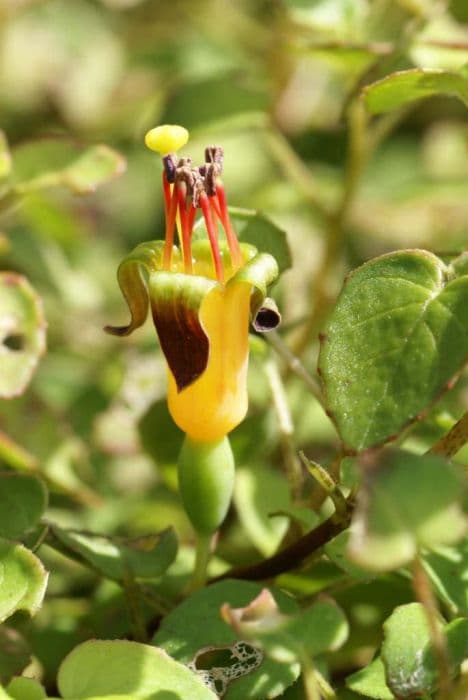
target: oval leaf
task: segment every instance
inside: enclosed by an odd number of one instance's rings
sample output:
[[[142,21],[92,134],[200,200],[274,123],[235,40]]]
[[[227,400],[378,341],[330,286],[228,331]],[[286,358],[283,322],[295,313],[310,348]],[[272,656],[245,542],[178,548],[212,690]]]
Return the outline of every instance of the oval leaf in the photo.
[[[393,437],[418,416],[435,400],[466,361],[468,354],[468,276],[450,279],[448,268],[435,256],[425,251],[415,250],[388,254],[370,261],[353,272],[346,281],[322,339],[319,366],[330,414],[346,446],[357,451],[379,444]]]
[[[174,700],[215,700],[216,696],[206,688],[202,681],[187,668],[170,657],[163,650],[147,645],[125,640],[104,641],[100,640],[86,641],[74,649],[61,664],[58,675],[58,687],[63,698],[75,700],[96,696],[129,695],[133,698],[150,699],[167,696]]]
[[[39,559],[31,552],[22,545],[0,540],[0,623],[18,610],[28,611],[32,616],[37,611],[42,602],[46,588],[48,575]]]
[[[86,564],[108,578],[118,581],[124,581],[129,575],[136,579],[148,579],[157,578],[163,574],[175,559],[177,552],[177,539],[173,528],[168,528],[161,532],[130,539],[120,539],[63,530],[55,526],[51,528],[51,534],[57,539],[58,549]]]
[[[255,583],[236,580],[226,580],[199,591],[191,596],[166,616],[152,642],[166,649],[174,658],[183,663],[192,663],[196,668],[205,669],[202,675],[209,676],[209,669],[216,667],[216,676],[224,681],[223,687],[228,687],[222,700],[249,700],[278,697],[299,675],[298,664],[279,664],[266,657],[258,664],[246,665],[244,674],[236,675],[238,662],[235,646],[238,642],[237,633],[220,617],[220,607],[227,603],[236,608],[248,605],[262,590],[262,586]],[[294,614],[297,610],[297,604],[278,590],[272,590],[274,597],[281,613]],[[197,661],[204,653],[210,651],[229,656],[225,664],[214,660],[212,666],[205,663],[200,667]],[[248,647],[253,659],[253,647]],[[234,676],[235,682],[229,684]]]
[[[468,79],[461,74],[442,70],[430,70],[417,68],[393,73],[380,80],[365,87],[363,93],[365,104],[371,113],[378,114],[392,110],[419,99],[436,95],[447,95],[457,97],[468,106]]]

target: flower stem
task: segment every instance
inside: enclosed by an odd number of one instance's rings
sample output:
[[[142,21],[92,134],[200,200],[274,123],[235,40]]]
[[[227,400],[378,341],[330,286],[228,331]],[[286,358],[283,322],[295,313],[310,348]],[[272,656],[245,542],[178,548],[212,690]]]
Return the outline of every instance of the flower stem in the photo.
[[[302,493],[303,479],[301,464],[298,458],[294,441],[294,430],[292,418],[281,376],[274,358],[270,357],[265,363],[264,370],[269,384],[279,428],[280,442],[287,477],[292,497],[295,502],[299,501]]]
[[[214,536],[210,534],[205,534],[197,533],[195,565],[190,585],[191,592],[198,590],[205,585],[207,577],[207,569],[211,553],[211,546]]]

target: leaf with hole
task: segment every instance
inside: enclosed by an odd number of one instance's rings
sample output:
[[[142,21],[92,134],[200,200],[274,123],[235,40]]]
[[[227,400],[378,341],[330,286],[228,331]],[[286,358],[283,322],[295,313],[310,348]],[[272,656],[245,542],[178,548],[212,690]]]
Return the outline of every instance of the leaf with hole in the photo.
[[[461,538],[466,529],[466,522],[460,506],[460,481],[456,468],[437,455],[415,455],[408,452],[393,450],[376,457],[378,461],[367,466],[364,484],[360,493],[352,524],[348,552],[351,559],[359,565],[372,571],[387,571],[404,565],[412,561],[421,548],[431,548],[455,542]]]
[[[254,663],[254,647],[249,644],[244,650],[233,649],[238,642],[238,635],[220,616],[221,605],[228,603],[235,608],[248,605],[262,590],[262,586],[252,582],[236,580],[226,580],[212,585],[191,595],[164,618],[159,629],[153,639],[153,643],[163,648],[178,661],[187,664],[192,663],[200,674],[212,681],[210,674],[216,667],[216,677],[226,690],[222,700],[260,700],[279,696],[299,675],[299,664],[279,664],[266,657],[262,659],[260,664]],[[297,612],[297,603],[279,590],[271,590],[281,613],[292,614]],[[229,656],[225,664],[214,659],[200,667],[199,663],[204,660],[203,652],[210,651]],[[238,659],[238,655],[246,657],[244,666]]]
[[[346,446],[357,451],[380,444],[394,437],[426,411],[447,387],[468,359],[468,275],[452,278],[450,269],[433,254],[419,249],[387,254],[367,262],[350,274],[346,281],[322,338],[319,365],[329,411]]]
[[[18,538],[35,526],[44,512],[47,505],[47,491],[42,481],[35,476],[19,474],[8,472],[0,472],[0,537],[11,538]]]
[[[36,613],[42,602],[46,588],[48,575],[39,559],[31,552],[21,545],[0,539],[0,623],[19,610],[23,610],[32,615]]]
[[[36,368],[39,359],[45,350],[46,324],[41,300],[33,288],[24,277],[12,272],[0,272],[0,398],[11,398],[19,395],[24,391]]]
[[[413,69],[395,72],[378,81],[366,86],[363,91],[364,101],[369,111],[373,114],[380,114],[400,107],[423,98],[440,95],[455,96],[468,106],[468,78],[461,73],[452,72],[434,69],[422,69]]]

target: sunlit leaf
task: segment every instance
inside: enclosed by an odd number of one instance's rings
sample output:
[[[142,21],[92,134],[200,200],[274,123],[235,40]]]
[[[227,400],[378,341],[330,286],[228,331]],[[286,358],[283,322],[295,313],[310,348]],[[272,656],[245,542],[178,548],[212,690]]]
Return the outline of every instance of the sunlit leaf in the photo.
[[[7,687],[6,690],[13,700],[42,700],[46,698],[46,693],[42,685],[36,679],[25,677],[17,677],[12,680]]]
[[[363,94],[366,105],[371,113],[377,114],[389,111],[405,105],[419,99],[436,95],[446,95],[457,97],[468,106],[468,78],[458,73],[434,69],[430,70],[417,68],[393,73],[380,80],[365,87]]]
[[[0,397],[5,398],[15,397],[24,391],[37,365],[39,359],[45,349],[45,334],[46,324],[41,300],[29,282],[22,276],[12,272],[0,272]]]
[[[145,644],[124,640],[105,641],[101,640],[92,640],[84,643],[75,648],[63,661],[58,674],[58,686],[63,698],[73,700],[90,697],[128,695],[135,699],[152,700],[160,695],[176,700],[214,700],[216,696],[207,688],[199,678],[183,665],[177,662],[162,650]]]
[[[468,275],[452,279],[450,270],[435,256],[421,249],[391,253],[370,261],[349,274],[322,338],[319,366],[330,413],[344,442],[349,448],[360,450],[383,442],[393,437],[426,410],[429,404],[435,400],[465,363],[468,356]]]
[[[351,675],[347,677],[346,682],[347,686],[361,695],[379,700],[393,700],[394,696],[386,684],[385,675],[385,666],[379,656],[368,665]]]
[[[235,608],[247,605],[260,593],[263,587],[255,583],[244,581],[227,580],[208,587],[190,596],[164,618],[152,642],[163,648],[177,660],[183,663],[197,663],[197,655],[210,649],[214,651],[218,650],[220,654],[230,656],[229,650],[238,640],[236,633],[220,616],[220,609],[223,604],[228,603]],[[209,670],[214,666],[219,668],[227,686],[223,700],[260,700],[266,697],[275,698],[298,676],[299,668],[294,664],[279,664],[266,657],[254,671],[247,666],[245,675],[239,675],[231,685],[228,681],[232,664],[237,663],[236,659],[228,659],[223,663],[213,661],[197,667]],[[277,590],[272,590],[273,594],[281,612],[287,614],[294,614],[297,610],[297,603]]]
[[[39,559],[22,545],[9,542],[5,540],[0,540],[0,623],[18,610],[28,611],[32,616],[36,613],[42,602],[46,588],[48,575]]]

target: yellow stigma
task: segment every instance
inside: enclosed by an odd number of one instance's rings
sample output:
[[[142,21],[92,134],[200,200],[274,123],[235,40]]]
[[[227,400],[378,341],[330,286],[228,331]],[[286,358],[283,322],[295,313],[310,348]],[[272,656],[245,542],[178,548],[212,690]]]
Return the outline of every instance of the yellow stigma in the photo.
[[[177,125],[162,125],[154,128],[147,132],[145,138],[145,143],[148,148],[159,153],[163,156],[175,152],[186,144],[189,138],[189,132],[184,127]]]

